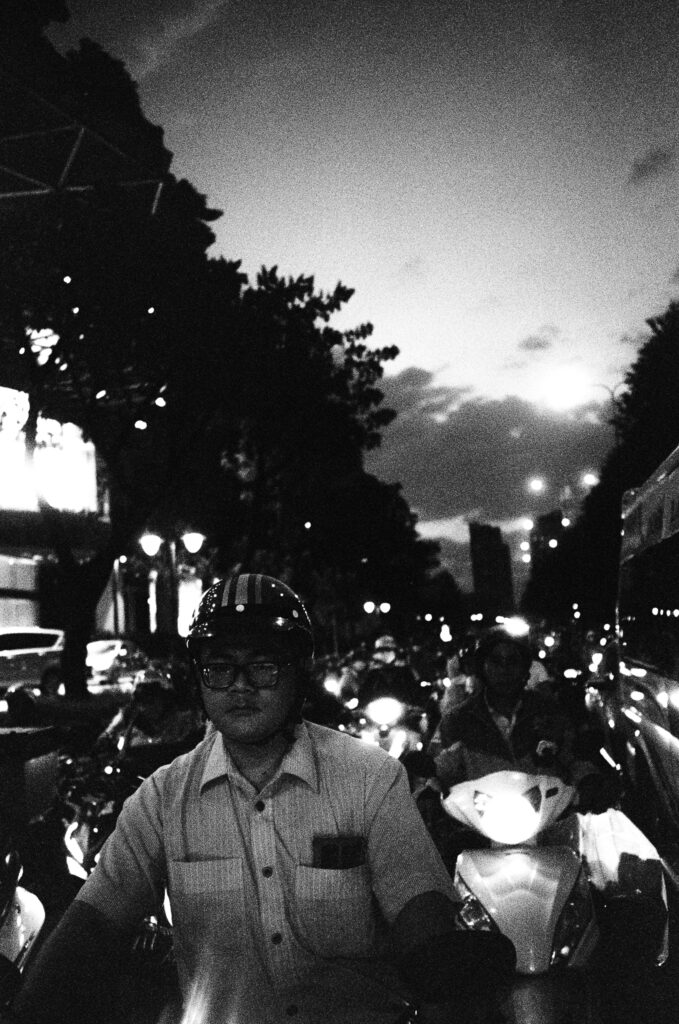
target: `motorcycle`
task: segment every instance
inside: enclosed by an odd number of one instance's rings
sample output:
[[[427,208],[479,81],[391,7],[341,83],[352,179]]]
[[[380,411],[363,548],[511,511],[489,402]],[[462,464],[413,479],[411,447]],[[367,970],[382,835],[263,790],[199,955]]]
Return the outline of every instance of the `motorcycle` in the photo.
[[[79,882],[84,882],[94,870],[104,844],[113,831],[124,802],[155,769],[186,750],[186,744],[160,744],[131,749],[128,744],[133,731],[129,727],[122,743],[115,753],[77,758],[66,757],[62,762],[58,798],[64,829],[64,844],[68,873]],[[169,899],[166,892],[164,906],[144,919],[133,936],[132,949],[139,956],[144,956],[157,967],[163,968],[172,963],[172,931]]]
[[[369,702],[362,708],[357,701],[349,701],[348,707],[353,703],[354,719],[349,731],[364,742],[379,746],[395,758],[400,759],[411,751],[422,751],[427,724],[425,712],[419,707],[407,705],[393,697],[383,696]]]
[[[569,1021],[581,1023],[597,1020],[590,985],[584,970],[590,962],[599,940],[599,927],[589,880],[574,838],[567,842],[568,831],[558,827],[550,837],[550,828],[571,808],[576,790],[558,778],[504,770],[454,786],[442,801],[444,809],[453,819],[486,840],[485,848],[461,850],[455,863],[454,884],[460,899],[458,927],[471,930],[499,930],[511,940],[516,948],[518,979],[512,990],[508,1012],[511,1021]],[[526,983],[537,976],[546,979],[542,985]]]
[[[8,1007],[20,986],[22,973],[34,948],[45,920],[45,912],[42,902],[37,896],[20,885],[23,871],[20,856],[10,842],[6,840],[0,860],[0,1012]]]

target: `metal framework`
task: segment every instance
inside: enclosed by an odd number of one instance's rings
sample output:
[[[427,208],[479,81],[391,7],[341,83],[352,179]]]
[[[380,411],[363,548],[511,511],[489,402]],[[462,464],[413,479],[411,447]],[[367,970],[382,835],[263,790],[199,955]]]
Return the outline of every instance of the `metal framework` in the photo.
[[[151,190],[150,213],[156,213],[165,178],[161,174],[155,175],[103,134],[93,129],[12,74],[0,68],[0,200],[13,200],[50,195],[57,192],[68,193],[85,198],[103,185],[115,184],[130,189],[147,189]]]

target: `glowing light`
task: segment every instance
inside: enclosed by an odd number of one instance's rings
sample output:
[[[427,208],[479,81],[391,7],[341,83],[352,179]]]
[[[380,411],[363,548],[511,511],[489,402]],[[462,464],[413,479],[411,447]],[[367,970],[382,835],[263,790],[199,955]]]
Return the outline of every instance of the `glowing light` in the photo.
[[[147,429],[148,424],[143,420],[139,419],[134,424],[135,428],[142,431]]]
[[[155,403],[154,404],[158,407],[162,408],[166,407],[166,400],[161,396],[159,396],[159,397],[155,399]]]
[[[555,638],[552,636],[546,636],[544,640],[544,643],[545,647],[551,647],[555,645]]]
[[[511,794],[500,798],[488,797],[482,809],[483,830],[490,839],[501,843],[516,844],[524,842],[534,835],[540,823],[540,815],[523,795]]]
[[[105,389],[101,389],[103,390],[98,391],[95,396],[96,399],[101,399],[107,396],[107,392]]]
[[[405,730],[394,730],[392,736],[392,740],[388,751],[389,755],[396,759],[400,758],[406,746],[407,736]]]
[[[431,613],[426,613],[424,617],[425,621],[430,622],[431,622],[433,617]]]
[[[366,708],[366,715],[377,725],[383,727],[387,727],[396,723],[402,715],[404,710],[403,704],[399,701],[393,698],[387,697],[383,697],[369,703]]]
[[[542,377],[537,389],[539,400],[544,404],[555,410],[565,410],[584,404],[591,399],[592,384],[586,372],[577,366],[569,365],[556,366]]]
[[[155,307],[152,306],[147,309],[148,314],[154,314],[155,312]]]
[[[529,551],[530,549],[530,542],[528,541],[522,541],[520,544],[520,549],[523,551]]]
[[[645,696],[643,692],[638,690],[632,690],[630,694],[630,698],[636,702],[643,701]]]
[[[311,529],[311,525],[312,525],[310,521],[306,521],[304,524],[304,528],[307,530]]]
[[[531,479],[528,484],[530,490],[535,493],[540,493],[544,491],[546,485],[544,479],[535,477]]]
[[[529,531],[534,528],[534,521],[530,518],[525,518],[521,520],[521,524],[522,528]]]
[[[561,525],[565,528],[569,527],[571,524],[571,519],[567,517],[563,517],[561,521]]]
[[[521,559],[525,564],[529,564],[531,562],[531,558],[530,554],[523,554]]]
[[[553,538],[549,540],[548,545],[551,549],[555,549],[558,545],[558,541]]]
[[[70,284],[72,279],[71,278],[71,277],[67,275],[63,277],[63,282],[67,284]]]
[[[336,696],[339,696],[341,689],[341,685],[340,680],[337,676],[329,675],[324,682],[324,687],[326,691]]]
[[[504,626],[508,633],[513,636],[526,636],[529,632],[529,624],[525,619],[514,616],[505,619]]]
[[[583,485],[589,487],[597,485],[599,482],[599,478],[594,472],[588,472],[583,475],[582,480]]]
[[[452,634],[448,625],[444,623],[440,630],[440,640],[445,643],[448,643],[452,641]]]
[[[162,538],[158,535],[150,533],[142,536],[139,542],[145,554],[150,557],[154,557],[159,551],[162,544]]]
[[[189,531],[182,535],[182,542],[187,551],[191,554],[197,553],[201,548],[205,540],[205,535],[199,532]]]
[[[376,607],[375,603],[372,601],[366,601],[363,606],[363,610],[368,614],[372,614],[375,611]]]

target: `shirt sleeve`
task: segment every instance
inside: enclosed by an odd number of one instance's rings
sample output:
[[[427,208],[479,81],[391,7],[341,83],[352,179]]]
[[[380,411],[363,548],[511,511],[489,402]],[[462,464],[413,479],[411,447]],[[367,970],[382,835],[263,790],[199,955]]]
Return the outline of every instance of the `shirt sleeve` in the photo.
[[[97,866],[76,897],[99,910],[115,924],[121,927],[132,927],[149,914],[157,912],[163,901],[166,872],[166,865],[163,844],[162,809],[162,782],[164,774],[162,769],[145,780],[140,787],[124,804],[114,831],[104,845]]]
[[[367,795],[366,818],[368,841],[368,857],[373,890],[385,918],[391,925],[406,904],[416,896],[429,891],[441,892],[453,901],[457,900],[452,881],[428,832],[410,792],[406,773],[400,762],[390,758],[382,767]]]

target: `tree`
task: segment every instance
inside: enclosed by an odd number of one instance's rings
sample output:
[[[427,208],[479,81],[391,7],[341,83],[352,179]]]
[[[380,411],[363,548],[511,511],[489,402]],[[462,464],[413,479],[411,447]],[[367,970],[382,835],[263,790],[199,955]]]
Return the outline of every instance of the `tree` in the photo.
[[[379,442],[380,430],[394,414],[380,407],[383,363],[397,355],[394,347],[372,350],[364,343],[373,329],[367,324],[343,333],[331,328],[328,321],[353,294],[340,283],[331,294],[315,292],[313,277],[282,280],[275,269],[263,270],[251,288],[235,263],[206,257],[213,237],[209,224],[219,215],[188,182],[176,181],[167,171],[170,156],[162,146],[162,131],[144,120],[134,85],[121,64],[87,41],[61,64],[52,52],[50,79],[70,110],[108,134],[120,146],[155,163],[151,170],[164,181],[160,201],[150,206],[143,195],[116,179],[89,183],[86,196],[60,187],[33,202],[4,207],[5,246],[0,254],[0,381],[30,394],[27,440],[34,446],[38,415],[75,423],[96,446],[110,497],[108,540],[84,558],[77,556],[65,517],[42,501],[58,557],[63,622],[67,635],[64,670],[69,695],[85,696],[85,646],[93,625],[95,609],[114,561],[148,525],[170,531],[182,518],[212,534],[222,568],[258,568],[309,582],[342,561],[339,553],[327,554],[316,571],[305,526],[320,494],[361,472],[362,453]],[[384,566],[425,550],[414,538],[414,517],[394,490],[380,507],[383,536],[390,535],[392,518],[400,522]],[[409,554],[397,554],[401,542]]]

